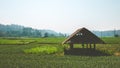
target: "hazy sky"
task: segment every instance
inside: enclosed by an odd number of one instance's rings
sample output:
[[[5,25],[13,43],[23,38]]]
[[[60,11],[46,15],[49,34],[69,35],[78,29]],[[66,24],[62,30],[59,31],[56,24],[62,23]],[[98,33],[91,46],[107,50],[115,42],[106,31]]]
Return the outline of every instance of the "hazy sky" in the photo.
[[[77,29],[83,27],[85,27],[91,30],[107,30],[116,29],[120,29],[120,0],[0,0],[0,23],[3,24],[17,24],[25,26],[27,26],[39,29],[49,29],[54,30],[58,32],[71,33],[75,31]]]

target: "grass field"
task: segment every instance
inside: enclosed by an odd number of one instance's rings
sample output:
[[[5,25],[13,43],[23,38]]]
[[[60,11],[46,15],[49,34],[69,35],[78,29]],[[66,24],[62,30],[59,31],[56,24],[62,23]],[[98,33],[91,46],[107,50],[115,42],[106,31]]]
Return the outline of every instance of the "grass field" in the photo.
[[[120,55],[119,57],[120,49],[120,38],[116,38],[110,37],[108,38],[101,38],[108,44],[98,44],[97,47],[98,50],[111,54],[111,56],[82,56],[68,55],[64,55],[64,46],[61,45],[61,42],[64,41],[65,38],[0,38],[0,68],[119,68],[120,66]],[[40,48],[41,52],[40,50],[36,55],[36,51],[35,53],[27,52],[26,54],[25,50],[31,51],[32,50],[38,50],[35,48]],[[47,49],[48,50],[52,51],[49,53],[47,53]],[[49,49],[50,47],[54,49]],[[66,44],[65,46],[67,46]],[[44,54],[45,53],[47,54]]]
[[[120,44],[120,37],[103,37],[102,40],[104,41],[108,44]]]

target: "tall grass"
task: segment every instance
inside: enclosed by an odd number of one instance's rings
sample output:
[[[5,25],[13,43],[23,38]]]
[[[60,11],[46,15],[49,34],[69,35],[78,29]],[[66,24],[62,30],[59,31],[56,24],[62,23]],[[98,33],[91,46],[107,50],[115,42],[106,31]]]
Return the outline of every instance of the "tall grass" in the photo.
[[[115,53],[119,53],[119,57],[120,55],[120,44],[101,44],[97,45],[97,50],[99,50],[106,53],[111,55],[115,55]]]

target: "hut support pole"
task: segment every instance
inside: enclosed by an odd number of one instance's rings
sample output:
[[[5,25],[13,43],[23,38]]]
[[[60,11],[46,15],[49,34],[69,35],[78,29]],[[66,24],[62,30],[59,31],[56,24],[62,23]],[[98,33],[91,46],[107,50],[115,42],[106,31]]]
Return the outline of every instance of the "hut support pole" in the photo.
[[[84,44],[82,44],[82,48],[84,48]]]
[[[92,48],[90,43],[90,50]]]
[[[86,48],[88,48],[88,44],[86,44]]]
[[[70,49],[73,49],[73,45],[74,44],[70,43]]]
[[[94,49],[96,49],[96,44],[94,44]]]

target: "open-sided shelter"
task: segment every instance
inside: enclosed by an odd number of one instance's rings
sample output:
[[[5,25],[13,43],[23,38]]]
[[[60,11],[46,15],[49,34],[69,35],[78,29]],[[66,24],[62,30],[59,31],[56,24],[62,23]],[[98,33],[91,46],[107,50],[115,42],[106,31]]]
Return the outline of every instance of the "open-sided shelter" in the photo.
[[[70,48],[73,48],[73,44],[82,44],[83,49],[86,43],[86,47],[89,48],[87,47],[92,48],[92,44],[93,45],[95,49],[96,45],[94,44],[102,44],[105,42],[103,41],[98,37],[87,29],[85,28],[81,28],[77,30],[72,34],[64,41],[63,42],[62,44],[66,44],[66,43],[70,44]]]

